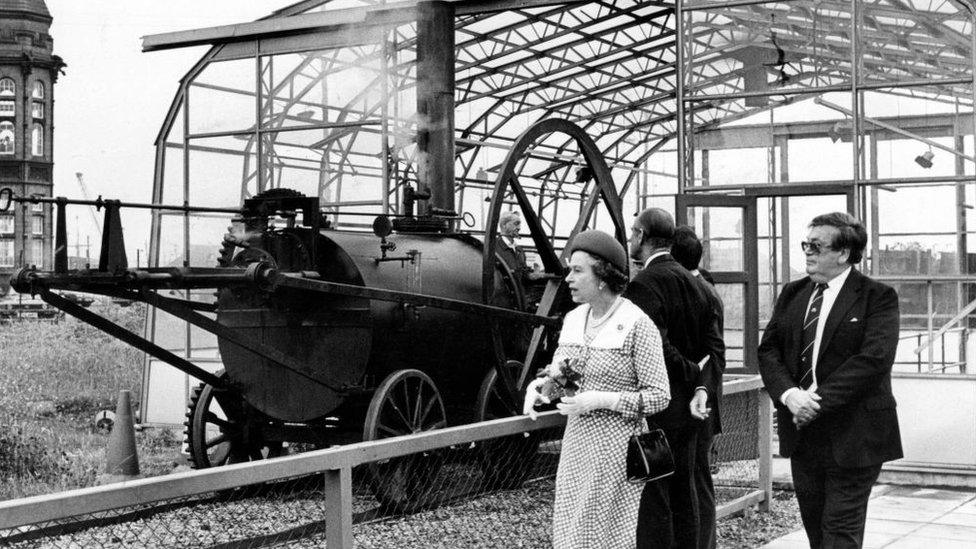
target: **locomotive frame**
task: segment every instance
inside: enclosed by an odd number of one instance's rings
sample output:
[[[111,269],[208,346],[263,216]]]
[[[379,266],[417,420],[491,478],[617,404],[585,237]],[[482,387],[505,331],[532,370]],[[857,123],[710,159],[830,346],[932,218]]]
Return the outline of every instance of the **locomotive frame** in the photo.
[[[284,453],[284,443],[304,443],[320,446],[348,441],[349,423],[361,422],[361,440],[411,434],[460,422],[510,416],[520,413],[520,395],[532,370],[548,361],[561,316],[570,305],[562,276],[566,252],[558,255],[516,174],[519,158],[541,137],[560,132],[576,142],[594,183],[570,237],[587,227],[601,201],[606,207],[619,241],[626,241],[621,205],[608,168],[593,141],[575,123],[553,118],[532,126],[518,138],[499,171],[492,196],[481,255],[481,302],[331,280],[320,271],[291,267],[282,246],[243,257],[254,246],[232,234],[225,236],[225,248],[243,247],[239,255],[229,252],[220,267],[130,268],[127,264],[119,210],[128,208],[236,214],[249,231],[266,235],[262,242],[305,238],[303,266],[319,264],[317,239],[331,231],[315,198],[279,191],[245,200],[242,209],[124,203],[100,198],[94,201],[12,196],[9,189],[0,190],[0,211],[14,202],[49,203],[55,205],[57,222],[54,271],[23,267],[13,274],[12,285],[17,292],[34,294],[55,307],[202,381],[190,399],[186,426],[193,466],[204,467],[265,458]],[[466,400],[470,412],[453,418],[434,379],[437,369],[400,368],[386,374],[382,382],[373,385],[369,372],[378,366],[371,363],[357,380],[339,382],[314,375],[314,368],[275,345],[250,336],[247,331],[208,316],[230,302],[234,288],[260,296],[273,306],[289,295],[305,301],[323,296],[361,303],[391,302],[404,311],[423,307],[483,318],[490,354],[486,367],[463,365],[478,372],[475,398]],[[317,388],[308,395],[332,395],[339,404],[314,417],[290,416],[292,410],[252,397],[253,384],[243,383],[241,369],[214,374],[138,334],[133,333],[57,294],[59,290],[80,291],[147,303],[216,336],[223,349],[236,349],[281,373]],[[498,220],[507,196],[514,196],[548,276],[537,309],[527,312],[519,277],[495,253]],[[430,207],[424,215],[412,216],[413,203],[392,224],[384,214],[375,219],[375,263],[414,260],[410,253],[396,257],[386,255],[393,247],[385,240],[397,226],[396,234],[455,239],[477,248],[478,241],[456,227],[459,219],[453,212]],[[418,456],[374,466],[370,472],[374,491],[383,505],[407,506],[424,504],[423,484],[415,474],[390,474],[437,470],[439,456]],[[67,270],[66,210],[68,205],[92,205],[105,211],[100,263],[96,269]],[[528,474],[538,440],[531,437],[519,445],[526,456],[517,472],[499,470],[497,445],[483,444],[480,453],[485,474],[518,482]],[[217,304],[167,297],[160,290],[215,289],[222,294]],[[507,306],[495,306],[499,273],[516,298]],[[532,327],[527,345],[512,347],[509,326]],[[245,373],[259,367],[254,360],[245,360]],[[410,193],[409,200],[425,199],[430,193]],[[274,218],[286,220],[282,228],[268,223]]]

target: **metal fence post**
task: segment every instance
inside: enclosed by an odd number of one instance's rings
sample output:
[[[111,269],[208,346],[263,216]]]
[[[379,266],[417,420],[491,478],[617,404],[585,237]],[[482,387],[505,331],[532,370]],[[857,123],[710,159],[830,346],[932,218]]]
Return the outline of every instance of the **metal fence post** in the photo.
[[[349,549],[353,548],[352,527],[352,494],[351,467],[345,465],[339,469],[328,470],[324,472],[325,486],[324,485],[325,505],[326,540],[328,548],[341,549]]]
[[[771,402],[769,397],[764,389],[759,389],[758,420],[759,435],[758,439],[759,463],[759,487],[764,496],[759,505],[760,511],[769,511],[772,497],[772,415]]]

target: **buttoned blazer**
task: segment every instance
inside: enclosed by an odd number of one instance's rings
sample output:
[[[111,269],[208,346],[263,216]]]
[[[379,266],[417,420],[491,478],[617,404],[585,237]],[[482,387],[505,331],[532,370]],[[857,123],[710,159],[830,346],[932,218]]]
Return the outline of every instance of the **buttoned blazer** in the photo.
[[[895,290],[852,269],[826,318],[816,365],[817,394],[821,396],[819,416],[813,421],[830,439],[835,460],[841,467],[864,467],[903,457],[895,403],[891,388],[891,372],[898,342],[899,328],[898,298]],[[776,405],[781,456],[792,456],[799,435],[788,409],[780,403],[780,397],[787,389],[798,386],[803,372],[800,365],[804,316],[814,287],[809,277],[784,285],[759,346],[759,369],[768,392]]]
[[[660,331],[671,393],[671,402],[667,408],[650,419],[665,429],[676,429],[691,426],[695,420],[690,416],[689,402],[697,386],[713,387],[720,382],[721,372],[724,368],[724,344],[718,334],[713,311],[701,283],[668,253],[655,258],[631,280],[624,292],[624,296],[631,300],[648,315]],[[707,355],[712,355],[704,370],[699,369],[698,362]]]

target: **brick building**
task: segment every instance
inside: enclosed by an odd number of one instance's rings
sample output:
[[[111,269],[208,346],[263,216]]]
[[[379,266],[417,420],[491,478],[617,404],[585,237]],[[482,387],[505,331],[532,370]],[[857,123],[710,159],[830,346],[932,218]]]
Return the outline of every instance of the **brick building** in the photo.
[[[48,197],[52,195],[53,151],[53,87],[61,70],[65,65],[61,58],[52,54],[53,40],[49,33],[52,18],[44,0],[0,0],[0,187],[10,187],[17,196],[38,195]],[[50,269],[52,262],[53,217],[50,206],[26,204],[0,214],[0,295],[7,292],[10,273],[17,265],[31,264]]]

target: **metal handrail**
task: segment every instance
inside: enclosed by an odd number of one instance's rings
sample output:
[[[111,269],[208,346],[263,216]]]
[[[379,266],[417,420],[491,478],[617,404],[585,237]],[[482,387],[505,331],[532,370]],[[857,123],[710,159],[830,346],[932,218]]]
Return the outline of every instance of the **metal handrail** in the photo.
[[[21,532],[32,525],[56,522],[79,516],[88,516],[117,509],[144,506],[167,500],[207,494],[217,491],[317,474],[325,474],[326,535],[328,547],[352,547],[352,468],[359,465],[452,446],[462,446],[475,442],[563,426],[567,418],[556,411],[539,413],[537,420],[519,416],[319,450],[267,460],[236,464],[157,477],[0,502],[0,534],[11,535]],[[731,504],[738,507],[756,504],[767,507],[772,496],[771,465],[771,418],[770,399],[759,393],[759,489],[751,495],[741,497]],[[723,387],[723,395],[762,390],[763,384],[759,376],[729,376]]]

